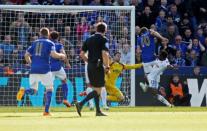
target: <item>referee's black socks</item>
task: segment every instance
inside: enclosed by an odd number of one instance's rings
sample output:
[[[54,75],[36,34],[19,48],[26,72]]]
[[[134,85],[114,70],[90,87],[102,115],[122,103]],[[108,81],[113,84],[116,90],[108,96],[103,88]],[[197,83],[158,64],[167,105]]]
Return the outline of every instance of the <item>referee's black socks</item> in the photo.
[[[96,113],[100,113],[101,112],[99,102],[99,96],[101,96],[96,93],[97,94],[94,98],[96,109]]]
[[[97,96],[98,96],[97,92],[95,90],[91,92],[79,103],[80,105],[81,106],[82,106],[91,99],[96,97]]]

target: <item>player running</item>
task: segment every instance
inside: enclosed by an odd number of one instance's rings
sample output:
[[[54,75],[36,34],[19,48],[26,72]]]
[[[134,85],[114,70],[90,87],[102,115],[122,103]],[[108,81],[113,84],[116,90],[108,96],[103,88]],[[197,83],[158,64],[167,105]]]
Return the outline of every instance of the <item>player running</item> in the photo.
[[[62,86],[63,98],[63,104],[68,107],[71,107],[71,105],[68,101],[67,98],[68,94],[68,90],[67,79],[66,73],[63,67],[63,61],[64,60],[58,59],[56,59],[51,57],[51,70],[53,77],[53,81],[55,78],[56,77],[60,79],[62,83],[61,88]],[[55,31],[54,31],[50,33],[50,39],[53,43],[54,41],[56,52],[61,53],[66,55],[64,48],[62,44],[58,42],[59,37],[59,33]],[[66,56],[66,59],[64,61],[66,63],[66,66],[70,68],[70,65],[68,60]]]
[[[167,58],[168,55],[166,51],[161,51],[158,58],[154,63],[153,68],[152,66],[152,70],[147,76],[147,78],[149,85],[144,85],[144,83],[141,87],[144,92],[146,92],[148,90],[152,93],[154,97],[158,99],[158,100],[167,106],[171,107],[174,106],[170,104],[163,96],[158,93],[159,84],[160,80],[160,75],[162,75],[165,69],[166,70],[168,68],[173,68],[172,64],[171,66]]]
[[[21,101],[24,94],[32,95],[36,94],[36,93],[38,89],[38,83],[40,82],[45,86],[46,90],[45,110],[43,114],[45,116],[50,116],[49,109],[51,101],[53,86],[53,81],[52,74],[50,68],[50,56],[57,59],[61,59],[64,60],[66,56],[64,55],[66,54],[58,53],[56,52],[54,43],[48,39],[49,35],[49,29],[47,28],[41,28],[40,33],[40,38],[32,43],[30,47],[27,50],[25,54],[25,59],[28,64],[31,64],[31,69],[29,77],[30,86],[31,87],[26,89],[22,88],[21,87],[17,94],[17,100],[20,101]]]
[[[163,37],[157,32],[153,30],[149,29],[145,28],[147,27],[142,27],[140,32],[141,36],[137,38],[137,49],[140,53],[141,51],[141,56],[143,64],[144,71],[145,75],[146,78],[147,76],[152,70],[152,68],[155,63],[156,56],[155,51],[155,47],[156,47],[154,39],[155,37],[158,38],[163,41],[167,41],[169,40]],[[140,83],[140,85],[143,85],[143,83]]]

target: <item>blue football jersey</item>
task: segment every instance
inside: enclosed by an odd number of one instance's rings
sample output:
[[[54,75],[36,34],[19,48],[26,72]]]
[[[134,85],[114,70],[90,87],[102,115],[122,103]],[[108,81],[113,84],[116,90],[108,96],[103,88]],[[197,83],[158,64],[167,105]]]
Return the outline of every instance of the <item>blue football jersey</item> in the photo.
[[[33,44],[27,49],[27,52],[29,52],[31,56],[32,63],[31,64],[31,72],[29,73],[34,74],[45,74],[49,72],[50,70],[51,72],[50,63],[50,55],[51,51],[55,51],[55,46],[53,42],[48,39],[44,38],[39,38],[39,39],[31,43]]]
[[[143,34],[137,38],[137,45],[140,46],[140,47],[142,51],[141,58],[142,56],[142,62],[146,63],[155,60],[155,47],[154,36],[151,35],[150,32],[147,32]]]
[[[51,71],[59,71],[63,65],[63,62],[61,60],[57,59],[55,59],[51,57]],[[55,42],[54,41],[55,47],[56,52],[60,53],[63,48],[63,45],[61,43]]]

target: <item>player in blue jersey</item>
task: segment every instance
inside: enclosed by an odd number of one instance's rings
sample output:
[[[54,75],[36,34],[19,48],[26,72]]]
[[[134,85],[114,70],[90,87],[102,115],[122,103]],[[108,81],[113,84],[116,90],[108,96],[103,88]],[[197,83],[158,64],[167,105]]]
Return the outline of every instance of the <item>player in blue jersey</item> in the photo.
[[[139,36],[137,40],[138,44],[137,49],[141,52],[141,56],[143,65],[145,76],[147,79],[146,83],[145,84],[141,82],[140,81],[140,86],[144,92],[146,92],[148,88],[149,90],[153,95],[153,96],[164,104],[168,106],[172,107],[172,106],[164,97],[159,94],[158,93],[158,88],[159,84],[158,84],[160,80],[160,76],[167,66],[169,66],[169,63],[167,59],[167,52],[163,51],[161,51],[159,55],[159,59],[156,59],[155,49],[156,47],[154,39],[155,37],[159,39],[163,42],[167,42],[168,44],[168,39],[162,36],[157,32],[153,30],[149,29],[145,28],[147,27],[142,27],[140,33],[141,34],[140,37]]]
[[[67,79],[66,73],[63,67],[63,62],[65,62],[67,67],[70,67],[69,60],[68,62],[67,58],[63,61],[59,59],[51,58],[51,70],[53,77],[54,80],[56,76],[58,78],[61,80],[62,84],[63,100],[63,104],[68,107],[72,106],[71,105],[68,101],[67,98],[68,94],[68,90]],[[50,33],[50,40],[54,42],[55,46],[56,52],[65,54],[66,55],[64,48],[62,44],[58,42],[59,37],[59,33],[55,31],[54,31]]]
[[[153,30],[149,29],[145,28],[147,27],[142,27],[140,33],[140,35],[137,39],[137,48],[138,52],[141,52],[141,55],[145,76],[147,79],[147,76],[152,70],[153,65],[155,65],[156,56],[155,52],[156,44],[155,46],[155,41],[154,39],[155,37],[159,39],[163,42],[163,41],[167,41],[169,40],[163,37],[157,32]],[[140,81],[140,85],[141,87],[146,86],[146,85],[148,82],[147,80],[145,84],[141,82]]]
[[[65,54],[59,53],[56,52],[54,43],[48,39],[49,35],[49,31],[48,28],[41,28],[40,33],[40,38],[32,43],[30,47],[27,50],[25,54],[25,59],[29,65],[30,63],[31,65],[31,69],[29,77],[30,86],[31,87],[26,89],[22,88],[21,87],[17,94],[17,100],[20,101],[25,94],[32,95],[36,94],[36,93],[38,89],[38,83],[40,82],[45,86],[46,90],[45,109],[43,115],[45,116],[49,116],[50,114],[49,109],[51,101],[53,86],[53,79],[51,71],[50,62],[50,56],[57,59],[65,59]]]

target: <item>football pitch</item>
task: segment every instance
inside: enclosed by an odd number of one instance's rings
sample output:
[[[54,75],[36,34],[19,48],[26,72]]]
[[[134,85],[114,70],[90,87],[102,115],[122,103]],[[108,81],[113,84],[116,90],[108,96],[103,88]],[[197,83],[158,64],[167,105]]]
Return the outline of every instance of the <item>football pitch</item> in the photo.
[[[84,108],[82,113],[82,117],[79,117],[75,111],[74,107],[68,108],[51,108],[52,116],[48,117],[42,117],[42,108],[20,107],[0,107],[0,131],[88,131],[92,130],[97,131],[159,131],[207,131],[207,108],[204,107],[200,108],[194,108],[176,107],[172,108],[162,107],[138,107],[134,108],[126,107],[110,108],[110,111],[104,111],[109,115],[106,117],[96,117],[94,111],[90,111]]]

